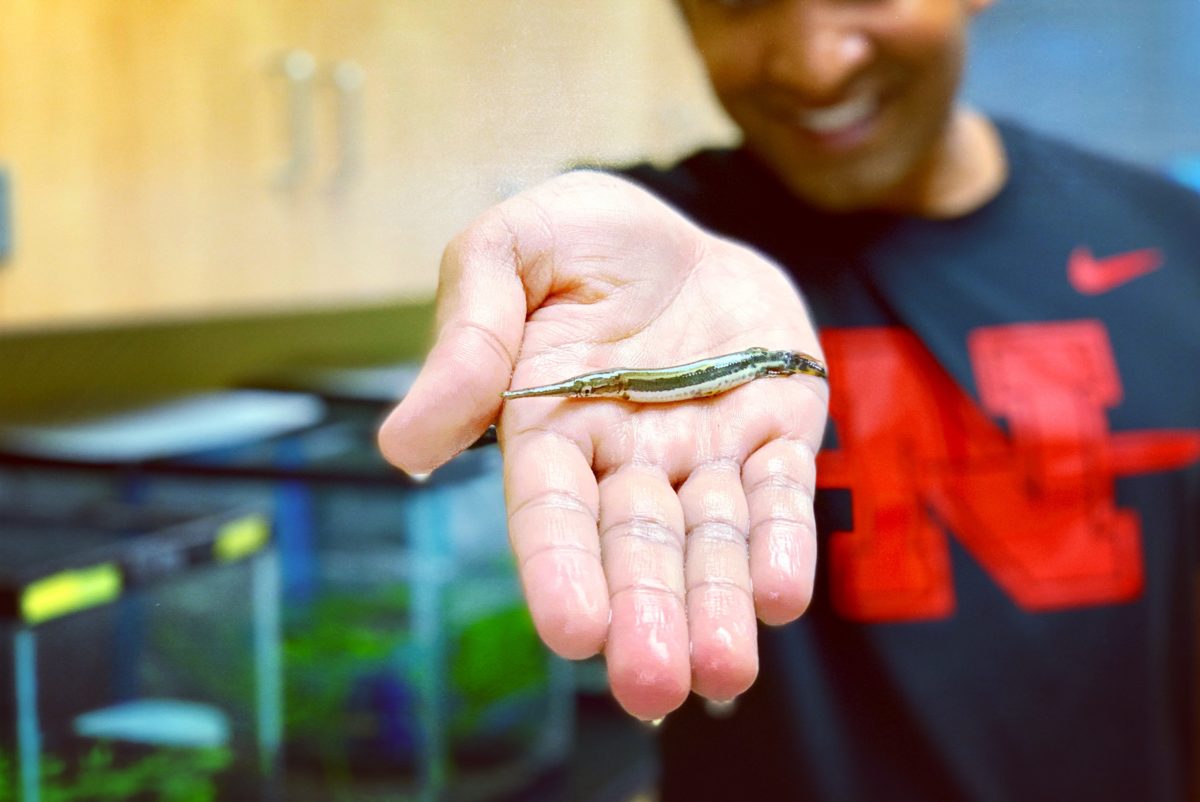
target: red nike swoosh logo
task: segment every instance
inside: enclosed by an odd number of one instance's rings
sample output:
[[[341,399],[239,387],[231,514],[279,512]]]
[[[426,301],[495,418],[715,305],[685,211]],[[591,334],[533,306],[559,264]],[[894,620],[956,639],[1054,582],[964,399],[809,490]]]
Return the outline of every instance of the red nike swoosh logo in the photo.
[[[1105,293],[1134,279],[1158,269],[1163,263],[1163,254],[1157,249],[1151,247],[1097,259],[1087,247],[1079,246],[1070,253],[1067,266],[1068,282],[1081,294],[1094,295]]]

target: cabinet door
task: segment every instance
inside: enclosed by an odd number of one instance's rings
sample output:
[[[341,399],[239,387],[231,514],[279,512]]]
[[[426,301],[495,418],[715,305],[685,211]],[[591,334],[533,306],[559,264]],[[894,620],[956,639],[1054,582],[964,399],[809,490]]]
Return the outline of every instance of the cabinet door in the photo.
[[[294,39],[283,1],[245,3],[198,0],[8,0],[0,27],[0,160],[11,177],[12,252],[0,271],[0,328],[206,312],[265,304],[278,299],[290,247],[291,196],[273,185],[289,159],[285,82],[279,58]]]
[[[607,0],[603,3],[565,3],[560,0],[253,0],[8,0],[0,28],[0,158],[12,180],[13,251],[0,270],[0,330],[430,297],[443,244],[481,209],[573,162],[670,156],[728,131],[712,106],[670,0]]]
[[[670,159],[702,142],[728,141],[732,131],[715,107],[671,0],[606,0],[602,3],[525,0],[401,2],[394,0],[308,1],[303,42],[320,56],[317,137],[322,143],[310,187],[296,211],[308,221],[296,231],[305,253],[316,254],[306,285],[316,298],[427,298],[434,292],[441,252],[446,242],[482,209],[575,163]]]

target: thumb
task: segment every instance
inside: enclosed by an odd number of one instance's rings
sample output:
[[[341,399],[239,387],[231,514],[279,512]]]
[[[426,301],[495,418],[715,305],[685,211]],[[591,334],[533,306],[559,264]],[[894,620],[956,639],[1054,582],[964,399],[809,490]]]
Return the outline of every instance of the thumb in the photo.
[[[521,275],[521,236],[513,220],[500,209],[493,209],[450,243],[443,257],[439,278],[436,340],[411,389],[382,425],[378,437],[380,450],[388,461],[411,474],[429,473],[474,442],[496,418],[501,403],[500,393],[508,387],[522,338],[528,306],[527,294]]]

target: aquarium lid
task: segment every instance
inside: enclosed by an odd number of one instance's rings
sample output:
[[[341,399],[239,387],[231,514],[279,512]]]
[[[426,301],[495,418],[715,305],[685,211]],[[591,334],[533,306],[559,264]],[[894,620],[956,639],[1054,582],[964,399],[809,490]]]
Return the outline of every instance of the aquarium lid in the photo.
[[[325,407],[320,398],[307,394],[241,390],[209,393],[185,397],[103,417],[49,424],[0,426],[0,448],[14,454],[39,458],[88,463],[128,463],[183,456],[275,437],[314,425],[324,417]]]

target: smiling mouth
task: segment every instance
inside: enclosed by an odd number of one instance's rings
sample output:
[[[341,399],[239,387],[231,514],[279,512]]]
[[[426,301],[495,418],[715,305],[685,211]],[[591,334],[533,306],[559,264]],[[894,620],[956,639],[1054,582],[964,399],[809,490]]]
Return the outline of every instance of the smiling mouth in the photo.
[[[832,106],[815,109],[801,110],[794,115],[794,123],[803,130],[819,137],[828,137],[851,132],[865,125],[875,117],[881,106],[879,98],[875,94],[858,96]]]

